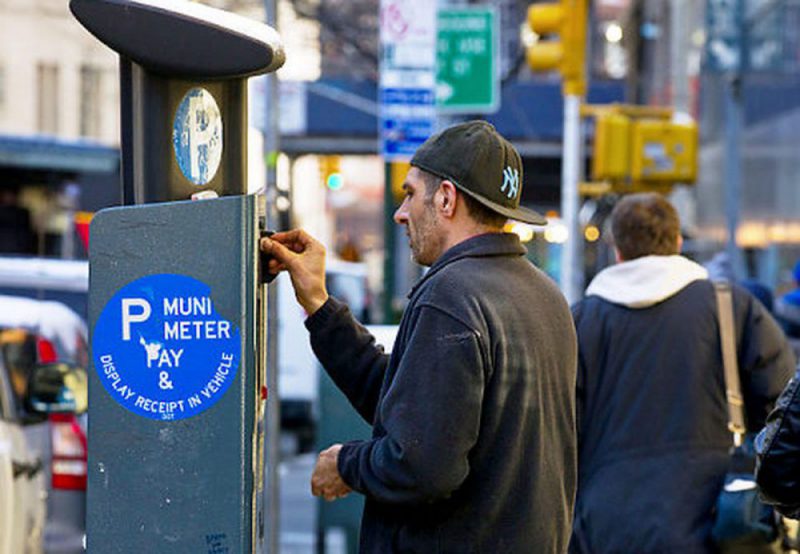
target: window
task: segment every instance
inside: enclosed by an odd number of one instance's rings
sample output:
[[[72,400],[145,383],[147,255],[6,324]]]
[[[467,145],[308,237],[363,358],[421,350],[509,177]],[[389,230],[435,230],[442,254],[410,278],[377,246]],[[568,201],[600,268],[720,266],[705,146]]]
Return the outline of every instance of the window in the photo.
[[[80,135],[86,137],[91,137],[98,138],[100,135],[100,119],[101,71],[95,67],[85,65],[80,68]]]
[[[58,80],[59,74],[58,67],[54,64],[39,64],[38,69],[38,128],[41,133],[58,134],[58,108],[59,104],[58,91]]]

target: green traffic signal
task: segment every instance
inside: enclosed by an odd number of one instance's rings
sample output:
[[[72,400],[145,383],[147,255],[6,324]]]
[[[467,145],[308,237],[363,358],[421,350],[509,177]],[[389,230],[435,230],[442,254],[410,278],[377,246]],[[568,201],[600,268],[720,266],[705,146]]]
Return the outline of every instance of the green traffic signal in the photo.
[[[343,177],[341,173],[332,173],[327,176],[326,185],[329,189],[334,191],[339,190],[343,187],[344,183]]]

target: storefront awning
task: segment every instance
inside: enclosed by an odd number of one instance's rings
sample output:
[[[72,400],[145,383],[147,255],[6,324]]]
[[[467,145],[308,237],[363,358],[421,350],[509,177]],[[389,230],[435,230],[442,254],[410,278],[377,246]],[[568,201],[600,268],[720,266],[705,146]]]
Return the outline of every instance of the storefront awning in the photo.
[[[82,173],[106,173],[118,170],[120,157],[118,149],[93,142],[80,140],[68,140],[51,137],[38,136],[0,135],[0,167],[33,170]]]

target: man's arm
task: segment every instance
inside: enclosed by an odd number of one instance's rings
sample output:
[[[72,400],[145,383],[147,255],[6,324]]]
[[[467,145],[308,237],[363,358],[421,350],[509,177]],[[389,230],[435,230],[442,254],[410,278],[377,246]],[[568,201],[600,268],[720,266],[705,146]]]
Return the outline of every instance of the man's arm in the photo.
[[[310,334],[312,349],[322,365],[336,384],[367,423],[372,424],[379,395],[389,358],[375,342],[375,338],[361,325],[357,322],[346,305],[338,300],[331,297],[312,315],[305,322]]]
[[[487,362],[477,333],[437,308],[422,305],[412,314],[414,330],[399,366],[380,408],[380,423],[387,435],[368,441],[358,441],[345,444],[338,455],[338,471],[350,487],[382,502],[409,504],[427,502],[447,497],[460,486],[470,471],[468,455],[478,438]]]
[[[300,229],[276,234],[261,240],[260,249],[271,256],[268,271],[274,274],[288,270],[298,302],[309,315],[305,323],[311,334],[312,348],[322,364],[359,412],[371,424],[388,357],[375,344],[374,338],[360,325],[356,322],[346,305],[329,297],[325,285],[325,248],[320,242]]]

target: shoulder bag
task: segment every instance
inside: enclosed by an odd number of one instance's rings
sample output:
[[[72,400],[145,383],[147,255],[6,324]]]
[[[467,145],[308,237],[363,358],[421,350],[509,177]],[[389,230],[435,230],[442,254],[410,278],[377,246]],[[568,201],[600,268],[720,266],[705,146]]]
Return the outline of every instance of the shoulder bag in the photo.
[[[751,441],[746,440],[746,424],[737,358],[735,341],[731,285],[726,282],[714,282],[715,288],[724,371],[724,380],[729,416],[728,428],[733,436],[730,467],[725,477],[724,484],[717,500],[715,517],[712,529],[713,539],[722,554],[773,553],[782,551],[782,522],[773,508],[760,501],[753,473],[755,457]]]

